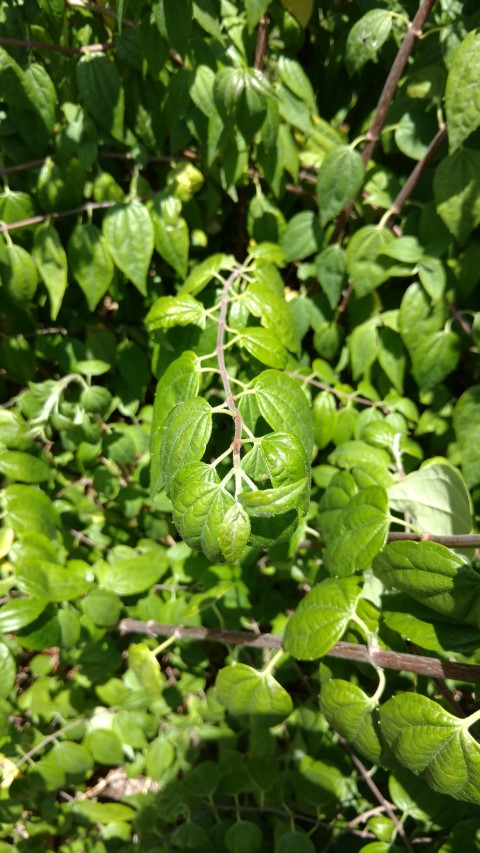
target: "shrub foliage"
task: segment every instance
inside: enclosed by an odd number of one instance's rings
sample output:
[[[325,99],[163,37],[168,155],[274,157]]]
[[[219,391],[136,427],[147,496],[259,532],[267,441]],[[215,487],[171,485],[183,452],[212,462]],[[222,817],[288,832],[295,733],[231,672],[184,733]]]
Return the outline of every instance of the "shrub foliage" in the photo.
[[[0,0],[0,460],[2,520],[0,530],[0,853],[88,853],[197,851],[440,851],[480,849],[480,754],[476,686],[480,676],[480,583],[476,521],[480,506],[480,243],[480,14],[474,0],[380,2],[304,0]]]

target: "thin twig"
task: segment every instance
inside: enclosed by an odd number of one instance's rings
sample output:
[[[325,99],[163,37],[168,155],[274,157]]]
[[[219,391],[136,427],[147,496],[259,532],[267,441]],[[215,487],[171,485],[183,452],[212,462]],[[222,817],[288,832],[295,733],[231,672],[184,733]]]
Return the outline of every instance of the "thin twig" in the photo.
[[[338,739],[349,754],[352,761],[359,771],[364,781],[376,799],[384,808],[389,817],[393,823],[397,832],[409,853],[415,853],[402,824],[396,815],[392,805],[387,801],[361,761],[353,750],[348,742],[339,734]]]
[[[365,165],[367,165],[373,153],[380,138],[380,133],[383,126],[400,78],[413,49],[416,39],[421,35],[425,23],[434,5],[437,0],[422,0],[419,8],[398,51],[389,73],[377,104],[373,120],[367,133],[367,144],[362,152],[362,158]],[[331,242],[334,243],[339,241],[343,235],[345,227],[353,207],[354,201],[352,201],[345,208],[339,218],[335,227]]]
[[[100,15],[109,17],[117,21],[119,17],[117,13],[105,6],[99,4],[83,2],[83,0],[66,0],[68,6],[72,8],[79,8],[85,11],[89,11]],[[133,21],[122,17],[122,26],[125,26],[133,28],[137,26]]]
[[[469,548],[475,549],[480,547],[480,534],[450,535],[438,535],[427,533],[418,534],[401,531],[399,532],[389,532],[387,542],[403,541],[426,542],[433,542],[444,545],[445,547],[458,549]]]
[[[260,71],[263,67],[264,56],[267,44],[267,38],[268,16],[263,14],[258,26],[254,64],[254,68]]]
[[[416,673],[436,678],[474,682],[480,679],[480,665],[458,663],[429,657],[398,652],[373,647],[369,648],[360,644],[339,642],[328,651],[327,656],[367,663],[377,667]],[[282,637],[266,633],[256,635],[251,632],[223,630],[216,631],[205,627],[187,627],[158,623],[153,620],[145,621],[126,618],[118,622],[117,629],[121,634],[136,633],[154,637],[177,635],[180,640],[190,640],[218,642],[228,645],[242,645],[248,647],[264,649],[282,649]]]
[[[106,209],[114,206],[119,202],[111,200],[99,202],[88,202],[82,205],[63,211],[56,211],[44,214],[37,215],[29,218],[9,223],[4,223],[0,224],[0,233],[3,233],[20,228],[28,227],[33,225],[40,224],[50,219],[57,219],[69,216],[75,215],[100,209]]]
[[[381,401],[374,401],[360,395],[354,393],[344,392],[332,386],[314,379],[292,371],[285,371],[285,373],[293,378],[309,384],[322,390],[329,392],[343,400],[380,409],[386,413],[390,413],[391,409],[387,404]]]
[[[270,807],[242,805],[243,804],[228,805],[216,803],[210,807],[206,805],[207,811],[210,808],[218,811],[233,812],[238,812],[266,814],[271,814],[288,820],[292,819],[299,822],[303,822],[311,825],[331,829],[333,828],[333,823],[305,815]],[[349,825],[340,827],[342,833],[349,833],[362,838],[374,838],[375,836],[370,832],[363,830],[350,829]]]
[[[410,196],[418,183],[425,170],[446,140],[448,135],[446,125],[442,124],[427,149],[422,159],[418,162],[405,182],[402,188],[395,199],[390,209],[390,216],[384,222],[384,227],[391,227],[390,220],[399,215],[405,202]]]
[[[42,741],[23,755],[15,765],[17,769],[20,767],[47,745],[52,742],[58,739],[61,735],[86,721],[83,717],[78,719],[67,724],[60,729],[42,739]]]
[[[30,50],[34,49],[58,52],[64,54],[82,54],[108,51],[114,47],[113,42],[109,42],[97,44],[90,44],[80,47],[74,47],[64,46],[27,39],[19,39],[7,37],[0,37],[0,44],[15,47],[22,47]]]

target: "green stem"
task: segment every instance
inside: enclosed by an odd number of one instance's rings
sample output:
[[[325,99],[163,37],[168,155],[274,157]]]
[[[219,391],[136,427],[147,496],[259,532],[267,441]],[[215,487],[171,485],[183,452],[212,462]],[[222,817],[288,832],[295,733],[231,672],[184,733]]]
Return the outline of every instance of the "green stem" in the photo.
[[[161,643],[152,651],[152,655],[156,657],[165,650],[176,642],[178,641],[178,637],[174,634]]]
[[[274,669],[277,665],[281,658],[288,656],[283,649],[279,649],[272,657],[266,666],[262,669],[260,674],[263,676],[269,675]]]
[[[468,729],[477,722],[480,721],[480,708],[477,711],[470,715],[462,721],[462,729]]]

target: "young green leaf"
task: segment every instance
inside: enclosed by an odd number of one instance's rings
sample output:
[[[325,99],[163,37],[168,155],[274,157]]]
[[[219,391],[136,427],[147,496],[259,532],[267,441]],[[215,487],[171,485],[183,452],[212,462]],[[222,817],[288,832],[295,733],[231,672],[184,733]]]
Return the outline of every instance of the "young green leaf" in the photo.
[[[345,48],[347,65],[351,74],[358,72],[368,61],[376,61],[381,48],[389,36],[392,28],[392,16],[389,11],[382,9],[372,9],[360,18],[349,31]]]
[[[352,281],[356,294],[361,298],[376,288],[390,277],[393,261],[389,261],[387,257],[382,255],[382,250],[396,239],[390,230],[372,225],[366,225],[355,232],[347,247],[346,257],[348,273]]]
[[[404,693],[393,697],[380,707],[380,720],[382,733],[398,761],[415,773],[421,773],[430,786],[440,792],[468,802],[480,804],[480,744],[468,733],[468,720],[455,717],[429,698],[411,693]]]
[[[286,375],[274,370],[266,370],[259,374],[252,384],[260,412],[272,429],[287,433],[293,432],[299,439],[310,459],[313,447],[313,425],[311,411],[306,397],[298,381]]]
[[[115,263],[124,274],[135,286],[144,297],[147,293],[147,276],[154,247],[154,229],[147,210],[140,201],[132,201],[125,204],[117,204],[105,213],[102,224],[103,233],[109,249]]]
[[[205,310],[203,306],[199,301],[188,295],[181,294],[177,296],[163,296],[158,298],[155,302],[147,315],[145,322],[150,332],[159,329],[167,329],[177,325],[187,325],[193,323],[203,328],[205,324]]]
[[[224,668],[219,671],[216,681],[216,690],[221,701],[234,716],[249,717],[250,725],[266,728],[277,725],[287,718],[293,709],[292,701],[289,695],[270,673],[264,673],[244,664],[238,663]]]
[[[313,254],[319,250],[322,240],[323,233],[319,223],[313,211],[302,211],[292,217],[288,223],[284,233],[283,233],[280,244],[285,253],[286,257],[290,261],[302,260]]]
[[[241,505],[235,503],[226,513],[221,523],[218,536],[220,548],[225,559],[228,563],[234,563],[241,557],[250,537],[251,529],[250,520],[247,513]]]
[[[270,517],[295,509],[302,515],[307,514],[309,503],[309,482],[306,478],[299,481],[275,488],[244,492],[239,495],[239,501],[251,516]]]
[[[0,472],[9,479],[16,480],[23,483],[39,483],[50,479],[50,469],[47,462],[32,455],[21,451],[2,449],[0,447]]]
[[[342,636],[355,610],[360,591],[360,582],[358,578],[351,577],[347,578],[327,578],[309,591],[290,618],[286,627],[284,639],[284,646],[287,652],[299,660],[313,660],[324,656]]]
[[[270,367],[282,370],[286,366],[288,358],[288,352],[272,331],[259,327],[248,327],[240,332],[240,344],[252,355],[262,363]]]
[[[200,390],[201,378],[197,357],[193,351],[186,351],[178,358],[171,362],[159,380],[156,390],[153,409],[151,434],[153,439],[165,422],[170,412],[176,404],[195,398]]]
[[[180,467],[172,485],[173,520],[183,539],[193,550],[202,550],[210,561],[222,561],[224,557],[220,543],[220,534],[224,532],[223,524],[225,516],[229,510],[236,506],[234,499],[220,484],[218,476],[210,466],[200,462],[194,462]]]
[[[341,679],[330,679],[321,685],[320,698],[320,710],[332,727],[338,732],[362,755],[375,764],[380,763],[382,754],[382,745],[380,740],[374,706],[368,696],[357,685]]]
[[[211,407],[204,398],[195,398],[176,405],[167,418],[163,432],[157,433],[157,437],[154,441],[152,452],[153,458],[158,451],[161,476],[168,491],[177,472],[188,463],[199,461],[205,452],[212,428],[212,420]]]
[[[369,568],[374,557],[384,545],[389,527],[387,493],[376,485],[363,489],[349,501],[341,511],[337,519],[336,535],[328,543],[323,555],[325,565],[331,574],[344,577]]]

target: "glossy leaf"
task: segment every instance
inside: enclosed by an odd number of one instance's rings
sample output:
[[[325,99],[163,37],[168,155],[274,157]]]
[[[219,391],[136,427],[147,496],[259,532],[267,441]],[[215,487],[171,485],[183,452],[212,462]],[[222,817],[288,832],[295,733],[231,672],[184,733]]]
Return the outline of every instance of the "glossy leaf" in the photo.
[[[317,196],[320,214],[320,222],[323,227],[339,213],[348,202],[356,196],[360,189],[363,181],[364,169],[361,155],[355,150],[348,147],[341,147],[328,153],[322,163],[317,178]]]
[[[0,699],[3,700],[8,698],[14,686],[17,672],[17,668],[15,659],[9,649],[4,643],[0,643]]]
[[[41,277],[48,292],[50,303],[50,319],[55,320],[59,312],[67,285],[67,257],[57,230],[53,225],[44,225],[36,231],[34,240],[33,255]]]
[[[180,295],[176,296],[163,296],[158,298],[148,313],[145,321],[148,329],[151,331],[158,329],[167,329],[177,325],[186,325],[193,323],[203,328],[205,322],[204,317],[204,307],[199,301],[188,295]]]
[[[348,245],[346,255],[347,269],[357,295],[361,298],[376,288],[390,277],[393,263],[382,256],[382,250],[395,240],[394,236],[389,230],[375,226],[367,225],[355,232]]]
[[[197,397],[200,387],[201,376],[195,352],[187,351],[169,365],[157,384],[152,420],[152,438],[165,423],[167,417],[176,404]]]
[[[10,479],[25,483],[39,483],[50,479],[50,469],[47,462],[30,454],[14,450],[0,449],[0,472]]]
[[[477,573],[460,557],[442,545],[431,542],[394,542],[388,544],[375,559],[373,565],[375,574],[388,585],[407,593],[415,599],[436,611],[472,625],[479,626],[480,579]]]
[[[299,660],[313,660],[326,654],[341,637],[354,613],[360,590],[358,578],[328,578],[309,591],[288,621],[285,632],[284,645],[287,652]]]
[[[89,309],[93,311],[107,291],[112,281],[114,273],[114,264],[107,247],[105,239],[97,227],[91,223],[78,225],[71,234],[68,246],[68,261],[72,274],[85,296]]]
[[[384,545],[389,527],[388,508],[388,499],[385,491],[377,486],[372,486],[363,489],[346,504],[337,517],[336,535],[328,544],[324,552],[325,565],[331,574],[343,577],[369,568],[375,556]]]
[[[357,72],[369,61],[376,61],[381,48],[390,35],[392,24],[392,15],[388,10],[380,9],[372,9],[360,18],[349,31],[346,44],[346,60],[351,73]]]
[[[479,176],[480,160],[480,152],[469,149],[461,149],[444,159],[437,167],[434,178],[434,188],[435,200],[438,213],[449,230],[461,246],[465,243],[473,229],[480,223],[480,180]]]
[[[240,332],[240,343],[246,350],[263,364],[273,368],[283,369],[286,365],[288,357],[287,351],[272,331],[259,327],[248,327]]]
[[[22,247],[15,244],[7,246],[3,261],[2,278],[2,283],[5,288],[10,299],[17,303],[22,304],[28,303],[33,297],[36,291],[39,278],[37,269],[31,255]]]
[[[223,556],[228,563],[236,562],[242,555],[245,547],[249,541],[251,529],[250,521],[247,513],[243,507],[236,503],[228,509],[221,523],[219,531],[219,543]]]
[[[141,202],[133,201],[126,204],[118,204],[106,212],[102,222],[103,233],[109,249],[115,263],[128,279],[132,282],[142,295],[147,295],[147,276],[154,246],[154,229],[147,210]]]
[[[269,727],[277,725],[287,718],[293,709],[292,701],[289,695],[270,673],[262,673],[242,663],[225,667],[219,671],[216,681],[216,689],[220,699],[226,706],[229,712],[237,716],[248,717],[252,726]]]
[[[273,370],[266,370],[259,374],[253,385],[257,402],[262,415],[270,426],[275,430],[288,433],[293,432],[300,440],[308,456],[310,456],[313,446],[313,428],[311,412],[306,398],[298,381],[288,376]]]
[[[377,722],[375,716],[375,707],[367,695],[357,685],[341,679],[331,679],[322,684],[320,695],[320,709],[331,726],[337,731],[362,755],[374,763],[379,763],[382,755],[382,746],[379,735]]]
[[[147,590],[163,576],[167,570],[167,561],[164,553],[156,550],[152,553],[148,553],[114,562],[105,567],[101,575],[100,586],[115,593],[119,596],[135,595]]]
[[[239,501],[251,516],[270,517],[294,509],[298,510],[300,515],[305,515],[308,509],[309,497],[309,483],[307,478],[275,488],[246,492],[239,494]]]
[[[480,125],[480,99],[479,95],[480,73],[479,53],[480,37],[476,31],[470,31],[456,49],[449,70],[445,92],[445,104],[449,133],[449,144],[450,150],[453,154],[462,144]]]
[[[195,550],[202,550],[210,560],[222,561],[223,555],[220,539],[221,532],[223,543],[224,519],[227,512],[235,507],[233,496],[220,485],[218,477],[213,469],[203,463],[198,462],[185,465],[178,469],[177,476],[172,485],[173,493],[173,519],[183,539]]]
[[[422,773],[425,779],[435,790],[472,803],[480,803],[479,785],[480,771],[480,746],[468,732],[468,720],[456,718],[427,697],[410,693],[397,695],[380,707],[380,720],[382,733],[398,760],[409,769],[416,773]]]
[[[159,451],[155,442],[153,449],[153,457],[158,451],[160,469],[166,488],[169,489],[175,476],[179,470],[190,462],[195,462],[201,459],[205,451],[212,430],[212,420],[211,407],[204,398],[196,398],[179,404],[169,413],[162,435]]]
[[[281,239],[281,245],[288,260],[292,261],[301,260],[315,253],[319,249],[322,238],[322,229],[313,212],[309,211],[305,211],[295,215],[288,223],[284,233]]]
[[[395,510],[409,514],[414,525],[423,532],[445,535],[470,533],[472,527],[470,499],[462,477],[454,468],[445,464],[433,463],[413,472],[389,488],[388,493],[390,506]]]

